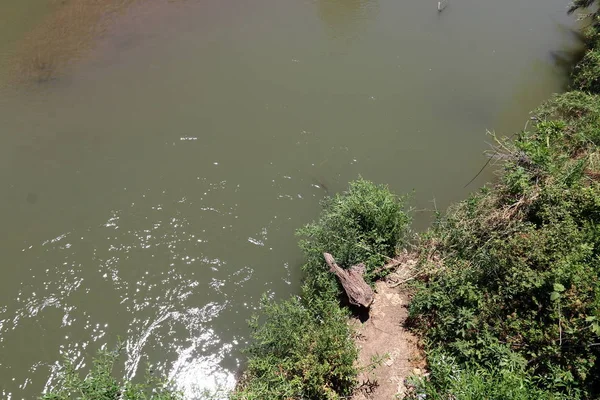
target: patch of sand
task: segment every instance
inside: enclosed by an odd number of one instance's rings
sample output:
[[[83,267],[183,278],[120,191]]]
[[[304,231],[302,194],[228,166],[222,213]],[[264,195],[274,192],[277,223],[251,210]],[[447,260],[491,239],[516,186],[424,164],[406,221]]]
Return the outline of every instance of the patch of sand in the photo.
[[[361,384],[352,399],[357,400],[381,400],[400,399],[404,398],[406,391],[405,379],[414,374],[419,375],[424,373],[425,361],[423,354],[419,347],[417,338],[403,326],[408,315],[407,307],[410,297],[408,290],[395,282],[406,280],[415,262],[411,260],[401,265],[397,272],[390,275],[388,281],[381,281],[376,283],[376,295],[370,310],[369,319],[362,324],[357,318],[350,322],[356,329],[356,343],[359,349],[359,366],[361,370],[358,379]],[[380,363],[373,363],[378,359]]]

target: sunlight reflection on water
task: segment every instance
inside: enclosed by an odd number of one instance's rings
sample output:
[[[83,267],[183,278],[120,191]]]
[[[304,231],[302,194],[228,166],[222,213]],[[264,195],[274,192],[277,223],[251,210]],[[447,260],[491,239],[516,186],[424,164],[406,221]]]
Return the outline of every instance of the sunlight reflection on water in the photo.
[[[231,219],[234,208],[195,207],[184,197],[172,202],[151,200],[153,195],[145,196],[129,209],[112,211],[104,223],[81,231],[75,230],[41,242],[44,257],[42,261],[31,252],[39,246],[32,244],[21,251],[47,266],[40,281],[23,282],[16,300],[18,304],[11,318],[0,318],[0,342],[25,328],[24,320],[39,320],[43,331],[50,329],[61,335],[59,353],[72,359],[78,368],[88,368],[94,349],[108,348],[116,343],[117,335],[124,338],[123,373],[128,378],[141,378],[148,368],[168,378],[190,398],[201,398],[210,393],[213,398],[220,398],[235,385],[235,374],[240,366],[237,353],[245,328],[231,320],[233,314],[248,315],[254,309],[252,301],[239,303],[236,293],[246,284],[255,285],[252,267],[248,265],[222,261],[220,253],[206,248],[216,229],[220,230],[224,219]],[[53,387],[60,369],[59,363],[50,363],[51,376],[46,385],[46,389]],[[204,198],[213,190],[222,190],[226,183],[221,183],[204,191]],[[211,222],[191,226],[189,219],[203,221],[206,214]],[[30,366],[30,371],[45,365],[36,362]],[[262,228],[259,234],[266,240],[267,228]],[[23,389],[30,383],[27,378],[19,387]],[[2,317],[6,316],[8,309],[0,309]]]

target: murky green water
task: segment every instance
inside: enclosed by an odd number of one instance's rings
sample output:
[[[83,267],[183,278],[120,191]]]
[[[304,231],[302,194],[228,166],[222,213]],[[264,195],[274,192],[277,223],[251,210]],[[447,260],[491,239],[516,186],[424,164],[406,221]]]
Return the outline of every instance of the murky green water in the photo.
[[[508,134],[523,127],[528,111],[565,85],[565,72],[556,63],[556,56],[576,47],[564,0],[496,1],[453,0],[443,13],[436,12],[437,1],[359,0],[264,0],[186,1],[148,0],[139,2],[111,18],[106,29],[82,55],[54,78],[31,84],[9,83],[7,69],[0,71],[4,88],[0,92],[0,154],[2,278],[0,282],[0,397],[33,399],[50,383],[61,354],[73,355],[83,366],[100,346],[114,346],[118,336],[126,339],[125,374],[135,377],[147,363],[171,377],[194,399],[206,388],[231,387],[241,358],[237,352],[247,339],[246,319],[254,312],[263,293],[279,299],[297,291],[301,259],[293,230],[317,216],[321,197],[344,189],[357,175],[388,184],[398,193],[414,192],[412,204],[417,209],[443,208],[492,177],[488,171],[467,188],[463,187],[485,163],[486,129]],[[24,37],[54,11],[54,7],[38,8],[39,0],[5,0],[1,6],[0,47],[11,55]],[[417,213],[417,228],[427,225],[426,213]]]

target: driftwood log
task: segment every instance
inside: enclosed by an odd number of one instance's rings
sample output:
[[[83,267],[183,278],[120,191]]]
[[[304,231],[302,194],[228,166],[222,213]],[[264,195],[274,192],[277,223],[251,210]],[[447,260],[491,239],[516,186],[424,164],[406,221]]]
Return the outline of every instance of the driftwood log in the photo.
[[[348,297],[350,303],[354,305],[369,308],[373,301],[374,297],[374,293],[370,286],[364,281],[364,274],[366,270],[365,265],[361,263],[348,269],[344,269],[338,266],[333,256],[328,253],[324,253],[325,260],[331,270],[339,279]]]

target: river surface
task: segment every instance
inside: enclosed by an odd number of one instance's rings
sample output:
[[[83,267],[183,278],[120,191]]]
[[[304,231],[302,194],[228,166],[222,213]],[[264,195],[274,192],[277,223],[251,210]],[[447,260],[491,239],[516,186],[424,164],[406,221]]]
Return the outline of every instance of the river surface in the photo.
[[[147,365],[171,378],[191,398],[204,398],[203,392],[231,388],[243,360],[238,352],[248,340],[247,320],[256,310],[262,293],[278,299],[298,292],[302,259],[293,230],[317,217],[321,198],[344,189],[358,175],[390,186],[397,194],[413,193],[409,204],[417,210],[415,230],[426,226],[431,214],[420,210],[442,209],[493,177],[488,169],[466,188],[486,161],[487,129],[506,135],[523,128],[530,110],[566,85],[564,61],[577,46],[565,0],[454,0],[439,14],[436,0],[136,0],[63,1],[5,0],[0,3],[0,218],[2,222],[0,298],[0,398],[31,400],[53,384],[59,359],[68,354],[83,369],[101,346],[115,347],[119,336],[125,341],[123,373],[129,377],[141,376]]]

